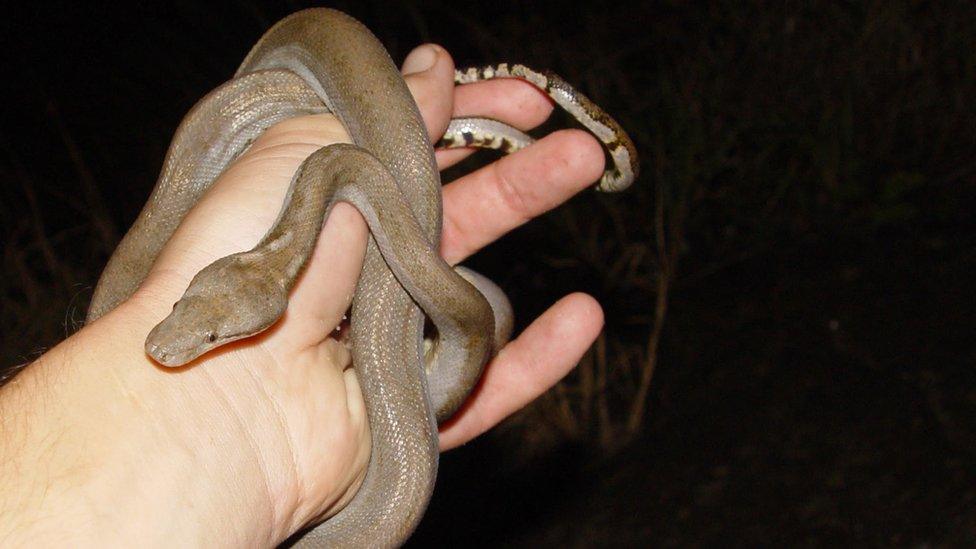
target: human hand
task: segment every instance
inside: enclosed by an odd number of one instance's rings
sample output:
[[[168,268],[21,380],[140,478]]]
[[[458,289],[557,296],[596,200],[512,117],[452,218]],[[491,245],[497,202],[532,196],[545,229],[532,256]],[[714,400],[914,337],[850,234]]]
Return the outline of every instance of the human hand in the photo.
[[[217,350],[177,372],[159,369],[141,351],[146,332],[167,314],[194,274],[213,260],[255,245],[275,218],[291,176],[307,155],[328,144],[347,139],[333,116],[314,116],[289,120],[270,129],[221,178],[187,218],[164,251],[143,287],[133,298],[44,357],[39,363],[70,362],[81,376],[87,371],[81,365],[115,359],[94,380],[75,386],[87,390],[87,397],[76,397],[105,409],[98,423],[84,425],[110,448],[126,448],[113,453],[147,455],[171,465],[191,454],[192,469],[177,468],[178,474],[137,482],[142,492],[156,497],[188,475],[201,492],[183,493],[196,510],[210,510],[225,520],[206,521],[207,513],[197,513],[198,534],[190,527],[180,528],[184,536],[211,535],[228,542],[276,544],[311,520],[337,512],[352,497],[363,477],[369,454],[368,421],[346,347],[329,337],[341,320],[354,291],[365,247],[367,230],[357,211],[343,203],[334,208],[304,275],[293,290],[285,317],[267,332]],[[448,263],[457,263],[511,229],[558,204],[596,180],[602,172],[603,151],[593,139],[580,131],[563,131],[444,187],[444,228],[441,251]],[[487,366],[483,381],[454,419],[439,433],[442,450],[465,443],[536,397],[572,369],[602,327],[602,311],[591,297],[576,293],[559,301],[516,338]],[[543,94],[522,81],[496,80],[454,88],[453,64],[445,51],[428,46],[413,52],[404,65],[409,84],[433,136],[441,135],[451,116],[488,116],[526,130],[544,120],[552,108]],[[468,151],[438,151],[441,168],[456,163]],[[94,493],[108,493],[118,481],[101,484]],[[425,57],[433,56],[434,66],[423,72]],[[120,431],[114,422],[123,420],[133,424]],[[158,527],[178,528],[179,519]],[[50,418],[50,429],[57,429],[57,418]],[[62,398],[66,406],[78,399]]]

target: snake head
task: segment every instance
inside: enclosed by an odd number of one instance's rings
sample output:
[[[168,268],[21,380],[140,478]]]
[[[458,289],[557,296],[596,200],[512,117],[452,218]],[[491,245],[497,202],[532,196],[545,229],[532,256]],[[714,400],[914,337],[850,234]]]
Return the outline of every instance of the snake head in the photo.
[[[214,262],[195,276],[183,296],[174,306],[172,312],[149,333],[145,345],[146,352],[162,365],[172,367],[182,366],[211,350],[231,342],[257,334],[274,324],[284,312],[287,305],[287,291],[284,286],[248,261],[245,254],[236,254]]]

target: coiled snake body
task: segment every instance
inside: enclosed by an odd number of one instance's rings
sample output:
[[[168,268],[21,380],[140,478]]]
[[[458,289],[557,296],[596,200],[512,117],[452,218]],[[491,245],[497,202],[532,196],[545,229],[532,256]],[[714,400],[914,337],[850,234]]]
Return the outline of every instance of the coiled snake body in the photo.
[[[291,15],[271,28],[250,52],[234,78],[202,99],[180,124],[149,202],[112,256],[99,281],[87,318],[92,322],[131,296],[182,219],[214,180],[261,132],[278,121],[304,114],[331,112],[340,119],[356,145],[331,145],[311,154],[295,175],[277,222],[254,249],[218,260],[196,275],[171,314],[147,336],[146,351],[163,365],[181,365],[222,344],[256,334],[273,324],[286,308],[288,293],[308,258],[331,206],[340,200],[354,204],[366,219],[372,234],[352,307],[352,358],[365,398],[372,436],[372,452],[365,481],[350,505],[308,534],[298,543],[316,546],[369,547],[402,545],[418,523],[433,489],[438,457],[436,421],[448,418],[475,384],[494,347],[503,342],[511,325],[509,308],[501,291],[474,273],[457,273],[437,255],[441,223],[440,180],[425,126],[401,75],[380,43],[358,21],[331,9],[310,9]],[[615,121],[556,76],[505,64],[457,72],[457,83],[500,77],[523,77],[543,89],[605,143],[615,163],[598,185],[603,190],[621,190],[636,176],[637,158],[632,142]],[[453,120],[441,146],[482,146],[514,151],[531,143],[531,138],[500,123],[478,119]],[[424,312],[438,329],[436,363],[425,368],[423,342]]]

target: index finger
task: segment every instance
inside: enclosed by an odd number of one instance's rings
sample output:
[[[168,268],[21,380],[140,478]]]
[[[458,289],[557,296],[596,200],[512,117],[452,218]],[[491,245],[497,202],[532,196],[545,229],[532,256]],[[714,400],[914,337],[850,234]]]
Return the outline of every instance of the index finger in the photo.
[[[562,130],[549,135],[530,146],[497,161],[444,187],[444,226],[442,236],[441,253],[450,264],[458,263],[497,238],[533,218],[561,204],[580,191],[587,188],[602,175],[604,167],[604,155],[602,147],[589,133],[581,130]]]

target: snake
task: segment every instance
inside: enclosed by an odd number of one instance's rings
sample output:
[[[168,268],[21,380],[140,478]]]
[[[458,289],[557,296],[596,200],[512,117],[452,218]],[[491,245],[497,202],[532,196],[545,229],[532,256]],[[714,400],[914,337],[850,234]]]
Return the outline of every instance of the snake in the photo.
[[[512,331],[511,307],[501,290],[477,273],[448,265],[438,254],[442,218],[439,174],[425,124],[400,72],[378,39],[361,23],[340,11],[315,7],[285,17],[264,34],[248,54],[233,78],[202,98],[181,121],[147,203],[110,258],[96,286],[86,320],[95,321],[133,295],[182,219],[221,173],[268,127],[285,119],[308,114],[333,113],[349,133],[352,143],[328,145],[308,156],[294,175],[276,221],[255,248],[219,259],[195,275],[171,313],[148,333],[144,349],[161,366],[181,366],[228,342],[250,337],[272,326],[287,308],[288,294],[307,261],[330,210],[337,202],[348,202],[358,209],[370,228],[369,243],[351,307],[350,342],[353,367],[361,385],[371,432],[371,452],[364,482],[349,504],[335,515],[298,535],[296,545],[310,547],[394,547],[406,542],[421,518],[433,491],[438,462],[437,425],[453,415],[480,377],[483,367]],[[612,161],[596,186],[599,191],[620,191],[637,177],[638,161],[634,144],[617,122],[555,74],[504,63],[455,71],[456,85],[498,78],[521,78],[540,88],[602,141]],[[512,153],[533,143],[531,136],[488,118],[453,119],[437,147],[482,147]],[[424,342],[425,317],[436,327],[436,340]]]

